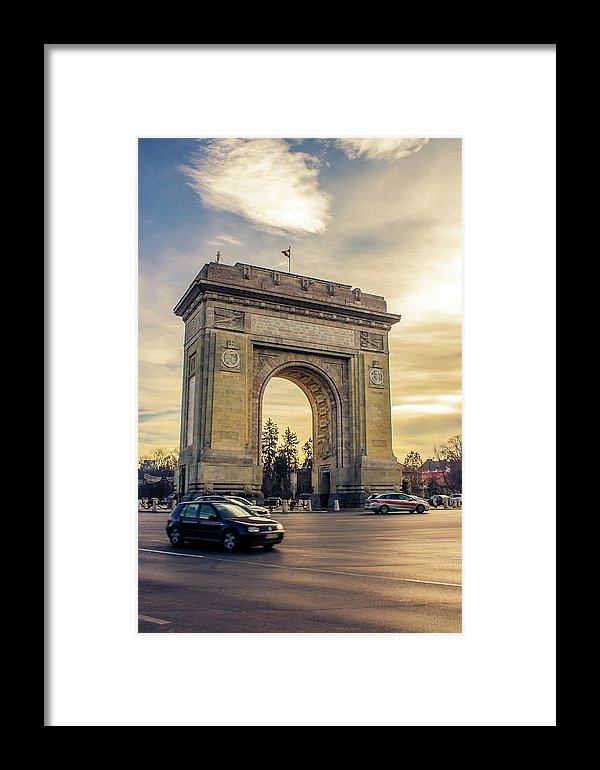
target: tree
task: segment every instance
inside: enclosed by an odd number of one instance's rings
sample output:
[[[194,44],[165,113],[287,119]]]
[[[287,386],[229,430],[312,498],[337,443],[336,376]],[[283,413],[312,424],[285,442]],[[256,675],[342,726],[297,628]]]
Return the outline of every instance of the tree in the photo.
[[[263,427],[262,436],[262,447],[261,447],[263,467],[263,492],[267,497],[276,493],[272,490],[273,484],[274,465],[277,457],[277,450],[279,439],[279,433],[277,424],[269,417]]]
[[[462,491],[462,435],[457,434],[450,437],[445,443],[440,445],[439,450],[434,444],[434,453],[436,460],[440,463],[440,467],[446,487],[454,494]]]
[[[155,467],[157,470],[162,469],[175,470],[177,467],[179,456],[179,449],[175,447],[169,449],[162,447],[157,447],[149,452],[148,457],[140,458],[139,465],[139,469],[147,465],[147,461],[150,460],[154,461]]]
[[[284,499],[290,499],[292,496],[292,486],[290,476],[290,469],[286,454],[280,449],[273,465],[273,470],[271,480],[272,485],[271,490],[271,494],[278,496]]]
[[[312,438],[309,438],[302,447],[302,451],[304,455],[304,458],[302,466],[303,470],[312,471],[313,453],[313,447]]]
[[[279,440],[279,433],[277,424],[269,417],[263,427],[262,438],[262,460],[264,468],[271,468],[275,460],[277,452],[277,448]]]
[[[296,471],[299,465],[298,450],[299,440],[296,433],[291,431],[292,430],[288,427],[284,430],[283,441],[283,445],[279,451],[285,456],[289,471]]]
[[[157,460],[157,466],[162,468],[166,468],[173,471],[177,468],[178,464],[179,456],[180,452],[178,447],[174,447],[162,450],[161,460],[160,464]]]
[[[158,447],[149,452],[147,457],[140,458],[138,468],[138,496],[143,497],[153,497],[162,498],[174,491],[174,473],[177,466],[179,455],[178,447],[169,449]]]
[[[408,478],[408,483],[410,490],[421,491],[422,489],[422,475],[421,471],[422,461],[419,452],[410,451],[406,456],[404,462],[404,476]]]
[[[267,496],[278,496],[288,500],[292,495],[292,488],[290,473],[297,470],[299,465],[298,449],[299,441],[297,434],[287,427],[284,432],[281,445],[279,445],[279,434],[277,425],[269,418],[264,425],[262,435],[263,485],[263,493]]]

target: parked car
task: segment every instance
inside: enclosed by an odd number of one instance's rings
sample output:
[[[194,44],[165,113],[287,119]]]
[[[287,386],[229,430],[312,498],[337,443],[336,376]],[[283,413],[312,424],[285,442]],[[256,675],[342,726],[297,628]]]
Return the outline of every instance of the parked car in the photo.
[[[444,504],[444,500],[448,500],[448,495],[436,494],[438,495],[432,495],[428,500],[433,507],[442,507]]]
[[[364,509],[373,510],[379,513],[386,513],[390,511],[399,511],[416,512],[420,514],[425,513],[430,509],[429,503],[425,500],[405,493],[392,492],[388,493],[379,494],[371,499],[367,499]]]
[[[234,503],[241,505],[249,510],[254,514],[258,516],[270,516],[270,509],[263,505],[258,505],[254,504],[246,499],[242,497],[234,496],[226,496],[228,500]]]
[[[264,500],[264,506],[271,510],[282,505],[282,500],[278,497],[269,497]]]
[[[293,510],[297,508],[306,509],[308,506],[308,502],[312,500],[312,493],[302,493],[294,500],[290,501],[290,510]]]
[[[166,524],[166,532],[172,546],[182,546],[187,540],[219,542],[226,551],[234,551],[244,547],[261,546],[266,549],[270,549],[282,541],[284,536],[284,528],[282,524],[269,518],[261,518],[254,516],[245,508],[227,501],[216,500],[211,502],[207,501],[195,501],[180,503],[171,513]]]
[[[457,508],[462,508],[462,494],[452,494],[449,498],[448,503],[450,507]]]
[[[255,505],[246,499],[241,497],[229,495],[202,495],[193,499],[197,501],[228,501],[241,506],[247,509],[256,516],[270,516],[270,511],[268,507]]]

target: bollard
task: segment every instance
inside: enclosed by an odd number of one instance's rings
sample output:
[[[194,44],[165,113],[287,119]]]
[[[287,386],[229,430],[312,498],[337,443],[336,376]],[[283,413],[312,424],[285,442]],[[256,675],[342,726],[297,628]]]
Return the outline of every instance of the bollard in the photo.
[[[171,502],[171,510],[174,510],[177,505],[177,501],[174,497]]]
[[[157,511],[157,502],[158,502],[157,498],[153,498],[152,501],[152,511],[155,512]]]
[[[310,512],[312,511],[312,500],[308,498],[307,503],[306,510]]]
[[[334,511],[338,511],[340,510],[339,501],[340,500],[336,500],[338,499],[334,500]]]
[[[289,505],[288,500],[283,500],[282,505],[282,511],[286,513],[289,512]]]
[[[258,505],[257,504],[256,500],[254,498],[252,501],[251,499],[251,504],[254,506]]]

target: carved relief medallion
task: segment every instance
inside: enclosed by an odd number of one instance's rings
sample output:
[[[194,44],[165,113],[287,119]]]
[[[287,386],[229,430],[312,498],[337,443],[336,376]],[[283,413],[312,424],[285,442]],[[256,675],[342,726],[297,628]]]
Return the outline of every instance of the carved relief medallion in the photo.
[[[239,350],[232,348],[223,348],[221,354],[221,368],[228,370],[239,370],[241,358]]]
[[[384,374],[382,370],[378,368],[370,367],[369,370],[369,380],[370,386],[374,387],[378,387],[382,388],[384,385]]]

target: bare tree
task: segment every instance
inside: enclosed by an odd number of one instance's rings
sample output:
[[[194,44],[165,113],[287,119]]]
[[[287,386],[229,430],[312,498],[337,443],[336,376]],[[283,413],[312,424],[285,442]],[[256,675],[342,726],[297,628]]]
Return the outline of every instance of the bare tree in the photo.
[[[462,491],[462,435],[456,434],[448,439],[445,443],[440,445],[439,450],[434,444],[434,455],[440,466],[440,470],[442,474],[446,487],[454,494]]]
[[[138,467],[141,468],[148,464],[149,460],[153,461],[156,469],[162,469],[175,470],[177,467],[179,456],[179,449],[176,447],[171,448],[157,447],[149,452],[147,456],[139,459]]]

